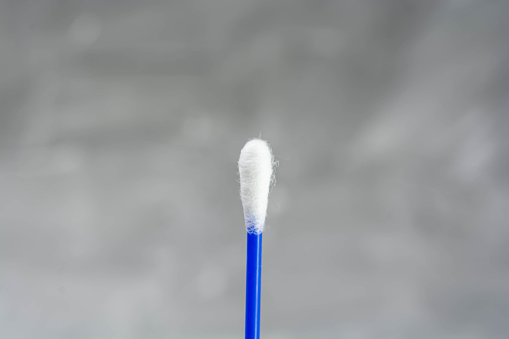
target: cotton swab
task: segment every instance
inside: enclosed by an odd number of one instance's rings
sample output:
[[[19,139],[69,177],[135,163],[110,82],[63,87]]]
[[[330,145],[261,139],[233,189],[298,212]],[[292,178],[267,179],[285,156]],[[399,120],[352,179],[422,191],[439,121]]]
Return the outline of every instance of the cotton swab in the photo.
[[[260,335],[260,307],[261,283],[262,237],[267,210],[269,190],[273,172],[273,157],[269,146],[265,141],[258,139],[253,139],[245,144],[241,151],[238,164],[240,176],[240,193],[243,206],[247,236],[246,292],[245,327],[245,339],[259,339]]]

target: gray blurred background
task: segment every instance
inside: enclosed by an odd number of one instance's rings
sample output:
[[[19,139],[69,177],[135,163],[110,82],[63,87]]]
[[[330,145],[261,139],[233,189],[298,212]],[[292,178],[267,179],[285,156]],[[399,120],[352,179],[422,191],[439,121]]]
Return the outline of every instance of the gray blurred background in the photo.
[[[463,0],[444,1],[360,0],[332,1],[206,0],[162,1],[0,0],[0,182],[1,186],[0,241],[0,337],[9,339],[112,338],[243,338],[245,233],[235,165],[241,148],[248,139],[260,136],[271,143],[278,162],[277,183],[272,191],[264,243],[262,334],[264,338],[490,339],[509,338],[509,1]]]

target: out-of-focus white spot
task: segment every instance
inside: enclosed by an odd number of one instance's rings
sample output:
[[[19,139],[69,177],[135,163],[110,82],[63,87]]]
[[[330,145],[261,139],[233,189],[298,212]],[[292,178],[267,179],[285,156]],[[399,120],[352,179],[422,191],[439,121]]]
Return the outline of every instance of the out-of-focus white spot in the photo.
[[[485,136],[477,136],[468,140],[462,149],[456,164],[457,171],[461,178],[467,181],[471,181],[477,179],[482,173],[493,157],[494,151],[491,141]]]
[[[211,137],[213,126],[212,122],[208,117],[202,116],[203,117],[192,118],[186,119],[182,127],[182,131],[185,136],[194,141],[198,143],[205,143],[209,141]]]
[[[390,120],[392,121],[382,121],[369,127],[361,136],[361,137],[353,146],[351,152],[354,159],[362,161],[375,158],[393,152],[399,143],[403,139],[401,130],[405,127],[396,121]]]
[[[56,152],[53,159],[53,169],[57,172],[61,173],[65,173],[74,171],[78,169],[82,166],[82,158],[77,150],[69,147],[60,147]]]
[[[206,299],[210,299],[221,296],[225,292],[227,283],[227,279],[225,273],[219,269],[214,267],[205,267],[199,274],[196,278],[195,283],[196,289],[201,296]]]
[[[94,43],[99,37],[101,35],[102,27],[100,22],[96,16],[89,14],[80,16],[74,20],[69,31],[69,36],[72,42],[78,45],[88,45]]]

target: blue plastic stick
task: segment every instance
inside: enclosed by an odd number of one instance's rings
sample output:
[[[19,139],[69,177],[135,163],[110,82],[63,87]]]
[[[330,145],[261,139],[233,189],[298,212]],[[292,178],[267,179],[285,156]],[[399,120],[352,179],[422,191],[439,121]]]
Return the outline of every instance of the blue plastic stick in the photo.
[[[245,339],[260,339],[260,308],[261,286],[261,273],[262,251],[262,233],[259,234],[247,233],[247,254],[246,277],[246,300],[245,323]]]

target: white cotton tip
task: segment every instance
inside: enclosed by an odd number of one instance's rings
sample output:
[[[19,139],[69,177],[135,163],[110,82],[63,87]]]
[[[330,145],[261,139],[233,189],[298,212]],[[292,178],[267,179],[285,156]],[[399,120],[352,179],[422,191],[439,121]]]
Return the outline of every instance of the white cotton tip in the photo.
[[[267,210],[269,190],[273,172],[273,157],[269,145],[264,141],[260,139],[253,139],[246,143],[241,151],[238,164],[240,176],[240,193],[243,206],[247,232],[252,233],[259,234],[263,232]]]

